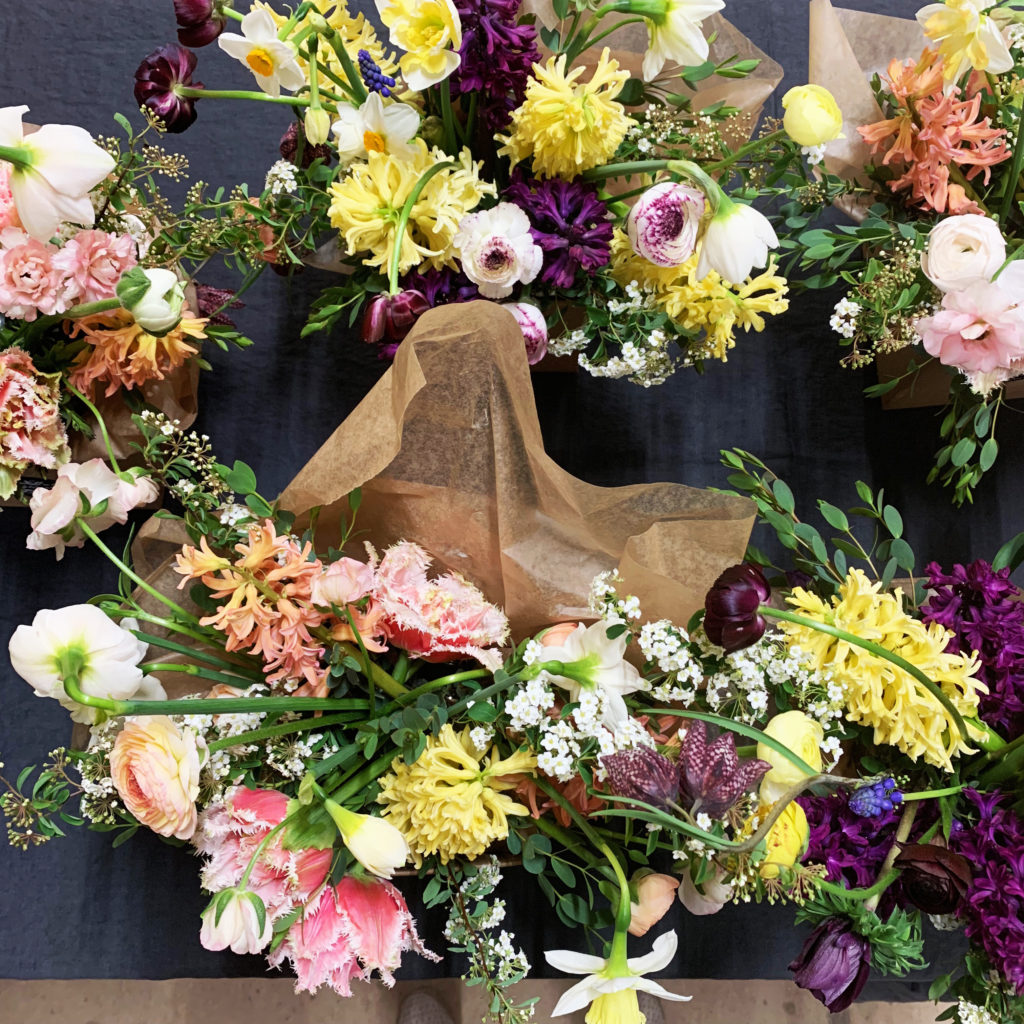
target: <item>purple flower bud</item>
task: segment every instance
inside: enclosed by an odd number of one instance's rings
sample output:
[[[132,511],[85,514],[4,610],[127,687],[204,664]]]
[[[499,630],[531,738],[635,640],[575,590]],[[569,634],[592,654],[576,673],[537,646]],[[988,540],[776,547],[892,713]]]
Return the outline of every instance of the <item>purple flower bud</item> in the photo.
[[[771,588],[759,569],[746,562],[727,569],[719,576],[705,598],[704,630],[711,642],[721,647],[728,653],[747,647],[759,640],[766,630],[767,622],[758,612],[759,606],[770,598]]]
[[[869,975],[871,950],[867,940],[853,931],[851,923],[847,919],[832,917],[816,928],[807,941],[798,957],[788,966],[795,973],[794,981],[800,987],[807,989],[833,1013],[845,1010],[857,999]]]
[[[374,297],[368,305],[362,322],[362,337],[364,342],[371,343],[385,341],[392,343],[397,343],[404,339],[418,318],[431,307],[427,299],[418,291],[408,289],[394,295],[380,294]]]
[[[175,15],[179,28],[178,34],[179,40],[184,46],[197,47],[209,44],[221,34],[228,18],[223,12],[223,3],[215,0],[174,0]]]
[[[665,808],[678,799],[679,791],[679,774],[676,764],[668,758],[647,747],[637,747],[601,757],[601,764],[608,770],[608,783],[612,793],[644,801],[656,807]]]
[[[177,43],[170,43],[159,48],[144,58],[135,73],[134,95],[138,104],[144,106],[163,122],[168,133],[181,133],[196,120],[195,99],[178,95],[175,88],[181,86],[203,88],[202,83],[192,81],[191,77],[197,62],[196,54]]]
[[[682,265],[695,251],[698,230],[705,208],[705,195],[696,188],[675,182],[662,182],[649,189],[640,196],[630,211],[627,222],[628,236],[635,252],[656,265],[668,267]]]
[[[943,846],[932,844],[912,844],[904,847],[894,861],[894,866],[903,869],[899,880],[904,896],[916,907],[928,914],[938,915],[951,914],[957,911],[971,883],[972,875],[970,864],[964,857],[952,852]]]
[[[757,786],[771,766],[768,762],[756,759],[739,761],[732,732],[724,732],[711,740],[707,724],[698,719],[689,724],[680,755],[681,791],[693,809],[705,812],[714,819],[720,817],[745,794]]]

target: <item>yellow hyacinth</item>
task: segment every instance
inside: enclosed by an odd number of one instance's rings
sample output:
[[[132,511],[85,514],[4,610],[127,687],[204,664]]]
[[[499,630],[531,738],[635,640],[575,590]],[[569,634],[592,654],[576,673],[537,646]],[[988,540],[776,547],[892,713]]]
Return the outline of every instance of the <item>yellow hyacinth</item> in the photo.
[[[484,195],[495,195],[495,185],[481,180],[468,150],[463,149],[457,166],[434,175],[420,194],[401,240],[396,239],[397,223],[403,206],[422,174],[438,162],[449,158],[439,150],[429,150],[422,140],[416,139],[413,159],[403,159],[393,154],[370,151],[366,160],[352,164],[347,175],[330,186],[331,204],[328,211],[331,223],[343,235],[349,253],[369,253],[362,263],[387,271],[394,245],[400,243],[399,274],[426,261],[432,267],[455,266],[450,247],[462,217],[476,206]]]
[[[483,767],[467,728],[457,735],[451,725],[444,725],[437,737],[429,737],[425,750],[411,767],[397,758],[392,765],[392,774],[383,777],[378,801],[385,805],[384,816],[404,834],[418,867],[425,855],[439,855],[443,864],[459,856],[474,858],[480,855],[493,843],[508,837],[508,815],[528,815],[528,809],[503,793],[517,784],[507,776],[535,772],[536,757],[527,751],[517,751],[507,758],[499,760],[497,748],[492,748]]]
[[[739,285],[729,285],[714,271],[699,279],[696,273],[698,258],[696,253],[678,267],[663,267],[652,263],[634,251],[625,232],[617,228],[612,242],[611,275],[622,287],[634,281],[651,294],[654,304],[685,330],[705,330],[707,335],[704,349],[693,353],[702,358],[714,358],[727,362],[727,351],[735,347],[735,328],[760,332],[765,328],[764,315],[778,315],[788,308],[786,279],[776,273],[774,261],[762,272]]]
[[[619,147],[631,122],[622,105],[615,100],[629,76],[605,48],[589,82],[577,82],[585,69],[582,64],[565,73],[566,55],[549,58],[544,66],[535,63],[522,105],[514,111],[510,136],[498,138],[507,144],[498,152],[510,156],[513,165],[532,156],[534,172],[542,176],[570,179],[591,168],[607,162]]]
[[[799,624],[779,621],[790,646],[799,645],[805,661],[819,671],[830,670],[844,689],[848,720],[874,727],[874,742],[893,744],[915,761],[921,756],[927,762],[952,772],[952,756],[973,752],[943,706],[914,678],[890,662],[832,636]],[[831,604],[798,587],[788,600],[795,612],[813,620],[836,626],[864,640],[872,641],[913,664],[937,684],[964,718],[976,717],[980,695],[988,688],[974,677],[980,665],[975,657],[945,652],[952,633],[937,623],[925,624],[904,612],[901,589],[884,593],[879,582],[871,584],[862,570],[852,568]]]

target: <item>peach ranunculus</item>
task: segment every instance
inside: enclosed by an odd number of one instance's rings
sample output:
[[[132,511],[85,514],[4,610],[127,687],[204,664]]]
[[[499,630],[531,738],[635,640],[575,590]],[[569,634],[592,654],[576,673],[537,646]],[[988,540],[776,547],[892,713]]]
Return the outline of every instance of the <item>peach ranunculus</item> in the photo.
[[[653,872],[643,875],[637,882],[637,892],[638,902],[631,903],[631,919],[628,931],[632,936],[641,937],[666,914],[675,901],[676,891],[680,883],[678,879],[668,875]]]
[[[569,636],[575,632],[580,623],[574,621],[572,622],[562,622],[550,627],[537,637],[540,643],[544,647],[562,646]]]
[[[142,824],[163,836],[190,839],[196,829],[197,813],[195,802],[199,792],[200,765],[206,751],[205,742],[189,727],[182,728],[168,715],[127,718],[124,727],[117,737],[110,753],[111,776],[125,807]]]

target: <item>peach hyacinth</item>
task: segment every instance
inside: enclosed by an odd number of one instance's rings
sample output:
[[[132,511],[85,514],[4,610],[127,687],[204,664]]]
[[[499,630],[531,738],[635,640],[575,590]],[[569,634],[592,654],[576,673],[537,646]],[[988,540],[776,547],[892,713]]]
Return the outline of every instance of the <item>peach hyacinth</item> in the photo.
[[[188,727],[182,728],[169,716],[148,716],[126,719],[124,728],[117,736],[110,754],[111,777],[126,809],[141,823],[162,836],[189,840],[195,831],[197,822],[196,800],[199,793],[200,765],[206,753],[205,741]]]

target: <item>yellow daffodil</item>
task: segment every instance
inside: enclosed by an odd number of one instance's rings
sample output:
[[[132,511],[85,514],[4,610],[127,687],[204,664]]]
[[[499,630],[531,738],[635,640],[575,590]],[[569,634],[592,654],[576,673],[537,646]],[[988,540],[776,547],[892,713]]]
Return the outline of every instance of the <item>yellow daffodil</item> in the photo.
[[[973,752],[942,705],[906,672],[889,662],[837,638],[802,625],[781,621],[778,626],[785,632],[789,645],[798,645],[809,665],[820,671],[830,671],[846,695],[848,720],[874,727],[874,742],[893,744],[914,760],[920,759],[952,772],[952,756]],[[975,676],[979,666],[976,657],[946,652],[952,633],[937,623],[926,624],[904,612],[901,591],[881,592],[881,583],[871,584],[861,569],[852,569],[830,604],[798,587],[788,600],[796,612],[878,644],[914,665],[936,683],[963,717],[976,717],[980,694],[988,690]]]
[[[581,64],[566,74],[566,56],[550,57],[544,66],[535,63],[522,105],[514,111],[510,136],[498,138],[506,144],[499,153],[510,156],[512,165],[532,157],[534,171],[541,176],[570,179],[591,168],[606,162],[617,150],[631,122],[622,105],[614,100],[629,77],[605,47],[589,82],[578,82],[585,69]]]
[[[383,23],[388,28],[391,42],[406,52],[399,61],[402,77],[410,89],[419,92],[446,79],[460,64],[459,50],[462,44],[461,19],[452,0],[376,0],[377,9]]]
[[[517,785],[510,776],[534,772],[537,758],[529,751],[518,751],[501,760],[496,747],[492,748],[484,765],[470,737],[468,728],[457,734],[451,725],[444,725],[437,737],[429,737],[424,751],[414,765],[406,765],[399,757],[392,763],[392,773],[382,778],[379,802],[385,805],[384,815],[406,838],[418,867],[424,855],[439,855],[443,864],[457,857],[475,858],[481,854],[493,843],[508,837],[508,815],[528,815],[528,809],[504,793]]]
[[[927,37],[936,43],[943,60],[943,75],[947,82],[954,82],[971,69],[999,74],[1009,71],[1015,66],[1013,59],[995,21],[983,12],[993,6],[994,0],[946,0],[946,2],[929,4],[919,10],[916,16]]]

